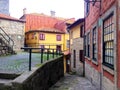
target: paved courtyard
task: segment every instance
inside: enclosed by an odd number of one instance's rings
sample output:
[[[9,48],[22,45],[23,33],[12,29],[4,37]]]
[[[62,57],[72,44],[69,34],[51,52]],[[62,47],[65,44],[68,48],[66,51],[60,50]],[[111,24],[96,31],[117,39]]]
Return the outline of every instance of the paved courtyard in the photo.
[[[0,72],[4,72],[5,74],[5,72],[10,73],[22,73],[24,71],[29,70],[29,53],[25,52],[21,52],[19,53],[15,54],[17,55],[12,55],[0,57]],[[32,67],[34,67],[40,64],[41,60],[40,59],[40,57],[42,55],[34,53],[33,55],[32,53]]]

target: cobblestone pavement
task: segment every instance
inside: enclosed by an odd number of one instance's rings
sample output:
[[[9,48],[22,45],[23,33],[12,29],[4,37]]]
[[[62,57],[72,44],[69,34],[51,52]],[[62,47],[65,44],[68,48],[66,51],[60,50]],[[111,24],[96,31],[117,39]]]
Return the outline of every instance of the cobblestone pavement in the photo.
[[[11,73],[23,73],[21,72],[25,71],[29,69],[29,53],[23,52],[17,54],[16,55],[12,55],[0,57],[0,73],[2,72],[6,73],[4,72]],[[40,56],[42,55],[38,54],[32,54],[32,67],[37,65],[40,64],[41,60],[40,62]]]
[[[65,74],[65,76],[59,80],[56,84],[52,86],[49,90],[98,90],[95,88],[96,87],[92,85],[89,80],[86,79],[86,78],[75,75]]]

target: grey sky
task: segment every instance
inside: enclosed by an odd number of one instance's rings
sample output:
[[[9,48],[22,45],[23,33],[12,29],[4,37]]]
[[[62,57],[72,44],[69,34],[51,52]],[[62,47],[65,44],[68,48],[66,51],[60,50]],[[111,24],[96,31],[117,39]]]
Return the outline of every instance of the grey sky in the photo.
[[[84,0],[10,0],[10,15],[17,18],[21,17],[23,14],[23,8],[27,8],[27,13],[43,13],[49,15],[50,15],[50,11],[52,10],[56,12],[56,16],[59,17],[70,18],[75,17],[76,19],[84,17]]]

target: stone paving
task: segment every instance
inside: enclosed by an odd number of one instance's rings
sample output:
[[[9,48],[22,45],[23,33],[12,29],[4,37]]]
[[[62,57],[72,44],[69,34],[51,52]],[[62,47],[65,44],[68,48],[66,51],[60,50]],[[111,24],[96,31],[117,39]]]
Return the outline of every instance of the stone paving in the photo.
[[[0,73],[4,72],[5,74],[5,72],[10,73],[21,73],[27,70],[29,70],[29,53],[23,52],[19,53],[15,54],[17,55],[12,55],[0,57]],[[39,54],[32,54],[32,67],[37,66],[39,64],[40,64],[41,61],[40,58],[41,55]]]
[[[56,84],[52,86],[49,90],[97,90],[97,88],[93,85],[92,85],[90,81],[84,77],[79,77],[81,76],[75,75],[65,74],[65,76],[59,80]]]

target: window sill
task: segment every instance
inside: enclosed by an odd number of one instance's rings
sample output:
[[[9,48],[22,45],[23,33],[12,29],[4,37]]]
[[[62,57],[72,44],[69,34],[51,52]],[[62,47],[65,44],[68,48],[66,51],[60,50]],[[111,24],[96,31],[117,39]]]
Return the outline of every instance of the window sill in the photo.
[[[85,58],[89,60],[90,61],[91,61],[90,57],[85,56]]]
[[[113,70],[108,67],[104,65],[103,66],[103,70],[107,71],[108,72],[113,75],[114,75],[114,70]]]
[[[92,63],[96,65],[98,65],[98,61],[96,61],[92,60]]]

